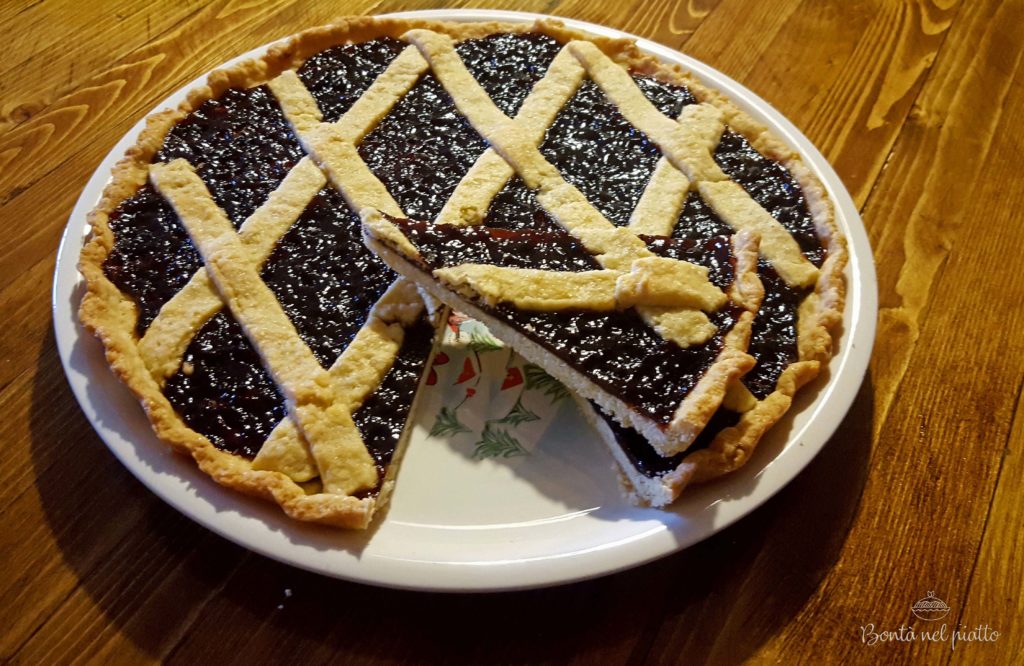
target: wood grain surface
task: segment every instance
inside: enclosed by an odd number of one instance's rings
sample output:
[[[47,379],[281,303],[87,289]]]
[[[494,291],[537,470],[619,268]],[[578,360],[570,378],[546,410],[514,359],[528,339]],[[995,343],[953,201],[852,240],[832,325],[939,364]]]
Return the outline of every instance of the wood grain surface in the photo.
[[[340,15],[482,5],[474,1],[222,2],[19,0],[0,4],[5,57],[0,65],[0,215],[7,230],[0,239],[0,306],[6,324],[0,338],[0,512],[0,661],[15,663],[268,663],[521,662],[619,664],[654,663],[1020,663],[1024,652],[1024,461],[1024,273],[1019,269],[1024,253],[1024,86],[1024,3],[1011,1],[619,0],[512,0],[487,7],[543,12],[601,23],[657,40],[716,67],[761,95],[799,126],[830,160],[860,207],[874,248],[879,280],[879,329],[869,374],[839,432],[806,471],[771,501],[732,527],[684,552],[621,574],[560,588],[498,595],[447,595],[398,592],[331,580],[280,565],[225,541],[175,512],[133,479],[96,436],[66,386],[52,331],[49,292],[59,238],[79,193],[106,152],[155,104],[192,78],[251,48]],[[932,589],[950,605],[949,631],[987,625],[997,641],[880,641],[871,645],[870,633],[916,625],[909,606]]]

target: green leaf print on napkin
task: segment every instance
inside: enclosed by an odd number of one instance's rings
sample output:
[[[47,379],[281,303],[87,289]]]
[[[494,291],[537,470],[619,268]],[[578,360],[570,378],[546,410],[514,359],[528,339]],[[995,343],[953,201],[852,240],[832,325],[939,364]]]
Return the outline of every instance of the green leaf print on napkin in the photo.
[[[451,409],[447,406],[443,406],[438,413],[435,422],[428,435],[435,437],[439,437],[466,432],[470,432],[470,429],[465,427],[457,418],[456,409]]]
[[[535,421],[540,419],[540,417],[525,407],[522,403],[521,395],[507,415],[495,421],[498,423],[502,423],[515,426],[525,422]]]
[[[487,423],[481,435],[481,441],[477,442],[474,457],[479,459],[500,457],[507,458],[527,455],[527,451],[522,447],[518,440],[503,430],[492,426],[491,422]]]

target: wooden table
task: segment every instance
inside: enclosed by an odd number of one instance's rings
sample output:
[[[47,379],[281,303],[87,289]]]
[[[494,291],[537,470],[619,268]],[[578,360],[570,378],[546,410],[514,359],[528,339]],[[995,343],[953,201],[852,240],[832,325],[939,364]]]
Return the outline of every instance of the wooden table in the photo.
[[[1024,369],[1024,227],[1024,85],[1024,2],[830,2],[709,0],[513,1],[495,7],[546,12],[603,23],[676,47],[736,78],[776,106],[815,142],[835,167],[860,208],[877,256],[881,311],[871,371],[840,431],[811,466],[773,500],[734,526],[685,552],[619,575],[555,589],[481,596],[405,593],[323,579],[262,558],[211,534],[164,504],[131,477],[94,434],[65,383],[51,328],[49,291],[58,239],[78,194],[103,155],[153,105],[187,81],[238,53],[343,13],[373,13],[469,2],[197,2],[20,0],[0,4],[5,57],[0,69],[0,203],[5,232],[0,243],[0,300],[6,329],[0,340],[1,442],[0,659],[32,665],[70,661],[276,662],[523,661],[614,663],[700,661],[1010,663],[1024,654],[1024,503],[1024,411],[1019,410]],[[910,605],[932,590],[950,605],[949,630],[988,625],[987,641],[944,640],[871,641],[871,632],[932,628],[910,616]]]

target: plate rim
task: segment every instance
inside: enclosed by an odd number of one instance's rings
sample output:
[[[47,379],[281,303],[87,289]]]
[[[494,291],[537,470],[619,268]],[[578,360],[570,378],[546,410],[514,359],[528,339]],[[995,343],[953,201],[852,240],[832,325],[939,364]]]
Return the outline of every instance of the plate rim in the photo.
[[[814,399],[804,410],[811,411],[799,442],[788,441],[779,454],[754,475],[759,479],[750,493],[736,499],[719,498],[706,507],[724,506],[727,514],[715,513],[711,523],[696,532],[686,532],[685,521],[671,519],[678,514],[668,510],[646,531],[628,539],[573,553],[556,553],[547,557],[483,562],[446,562],[399,559],[350,557],[334,560],[314,557],[291,541],[296,535],[301,543],[306,527],[296,525],[281,514],[263,527],[271,534],[283,532],[269,542],[249,530],[269,506],[216,485],[196,469],[192,460],[176,460],[146,425],[145,432],[161,449],[140,458],[134,437],[127,443],[97,417],[98,401],[89,389],[92,380],[119,385],[123,393],[129,392],[113,375],[98,378],[83,374],[71,365],[79,342],[102,355],[102,347],[78,322],[77,309],[82,283],[76,265],[86,227],[85,217],[108,179],[110,167],[135,140],[150,113],[175,104],[192,88],[205,81],[209,71],[180,87],[143,116],[100,161],[75,204],[61,238],[56,261],[51,305],[57,346],[68,384],[91,425],[113,454],[148,489],[190,519],[245,548],[287,564],[335,578],[393,588],[440,592],[475,592],[521,590],[576,582],[632,568],[684,549],[707,538],[749,514],[791,482],[827,444],[851,406],[866,373],[875,335],[877,315],[877,284],[870,242],[856,205],[836,173],[818,150],[792,123],[759,96],[721,72],[677,50],[615,28],[564,17],[514,11],[454,9],[401,12],[379,16],[430,20],[531,22],[540,18],[556,18],[572,28],[598,35],[633,39],[642,51],[669,62],[678,63],[766,123],[786,143],[795,149],[826,187],[850,249],[846,313],[838,351],[829,364],[830,379],[817,387]],[[209,492],[216,495],[242,514],[242,520],[225,520],[224,508],[210,502]],[[279,39],[224,62],[218,69],[261,54]],[[183,462],[194,471],[183,478],[172,470]],[[732,478],[716,482],[716,488],[736,480]],[[138,401],[129,395],[139,415]]]

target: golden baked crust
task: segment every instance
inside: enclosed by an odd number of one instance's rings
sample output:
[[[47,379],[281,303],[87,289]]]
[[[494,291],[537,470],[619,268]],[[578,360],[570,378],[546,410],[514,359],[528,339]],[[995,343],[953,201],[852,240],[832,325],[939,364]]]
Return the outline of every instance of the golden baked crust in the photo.
[[[694,185],[720,216],[737,230],[748,229],[760,233],[762,254],[791,286],[815,288],[799,307],[798,336],[799,361],[790,365],[777,380],[775,391],[763,401],[757,401],[737,383],[744,412],[736,426],[722,431],[707,449],[689,455],[676,472],[662,479],[670,502],[690,480],[707,480],[733,470],[744,464],[759,439],[786,411],[796,390],[817,375],[820,363],[831,356],[831,332],[841,319],[844,291],[845,243],[834,224],[830,202],[818,182],[795,154],[720,94],[705,87],[684,72],[641,55],[630,45],[605,45],[601,50],[586,42],[571,42],[567,48],[634,126],[642,128],[662,149],[664,156],[632,217],[630,232],[667,234],[688,188]],[[819,238],[827,250],[827,259],[819,270],[804,257],[790,235],[720,170],[698,146],[714,144],[726,125],[746,138],[762,154],[783,164],[803,188]],[[531,143],[528,137],[503,147],[503,139],[516,136],[516,127],[491,109],[481,110],[481,99],[465,93],[474,83],[464,76],[450,76],[449,90],[481,134],[490,138],[502,155],[530,187],[542,187],[542,181],[530,179],[531,172],[538,172],[535,155],[523,154],[521,143]],[[686,85],[702,104],[686,107],[678,126],[665,118],[644,100],[623,69],[611,61],[668,82]],[[414,34],[411,39],[420,47],[443,82],[445,70],[459,69],[442,37]],[[473,206],[463,206],[450,222],[476,222],[486,209],[478,197]],[[543,190],[537,198],[553,217],[572,231],[574,221],[558,215],[559,196],[544,197]],[[552,64],[553,78],[573,81],[581,75],[566,65],[560,69]],[[635,258],[628,243],[608,243],[619,252],[627,247],[626,255],[615,258],[625,262]],[[488,194],[503,186],[507,176],[488,183]],[[525,121],[521,133],[536,132],[538,123]],[[581,211],[577,201],[569,201],[574,216]],[[563,99],[572,93],[572,84],[563,87]],[[582,225],[588,231],[596,225],[586,219]],[[587,245],[588,233],[576,234]],[[620,453],[612,440],[613,453]]]
[[[800,307],[799,338],[800,363],[793,364],[779,379],[776,392],[745,413],[737,427],[723,432],[708,451],[718,453],[694,459],[691,480],[710,478],[742,464],[760,436],[784,413],[795,390],[812,378],[831,353],[831,331],[841,319],[844,290],[845,243],[835,227],[828,197],[797,156],[716,92],[707,89],[689,75],[641,54],[632,41],[586,36],[549,20],[535,24],[449,23],[353,17],[332,25],[308,30],[268,50],[266,55],[211,74],[206,84],[191,91],[179,108],[152,115],[137,142],[117,165],[97,207],[89,216],[92,234],[81,255],[80,268],[88,286],[79,311],[83,324],[100,338],[113,371],[141,401],[160,440],[193,457],[201,469],[223,485],[277,502],[293,518],[349,527],[366,527],[374,511],[385,504],[406,442],[402,440],[375,499],[319,492],[309,450],[281,443],[296,440],[287,420],[253,463],[220,450],[184,424],[162,393],[162,381],[174,372],[188,338],[181,322],[204,322],[221,303],[204,270],[188,286],[199,295],[171,299],[141,345],[135,333],[136,307],[104,276],[103,263],[114,245],[108,216],[147,181],[149,166],[169,130],[198,106],[232,87],[248,87],[268,83],[318,169],[306,158],[295,173],[306,193],[330,179],[356,210],[370,207],[400,216],[401,210],[369,170],[351,169],[353,146],[372,127],[430,63],[431,51],[422,44],[482,37],[493,33],[539,31],[574,47],[560,52],[551,69],[560,75],[544,77],[535,87],[516,119],[520,138],[535,144],[584,75],[586,58],[606,66],[601,57],[670,83],[687,85],[702,103],[682,112],[704,116],[689,136],[661,123],[667,145],[706,141],[722,123],[742,134],[762,153],[784,164],[804,189],[819,235],[828,245],[829,257],[814,277],[815,291]],[[421,49],[407,48],[381,81],[336,124],[322,124],[318,109],[290,71],[327,47],[385,36],[400,38],[412,31],[406,41],[421,42]],[[378,370],[361,379],[346,405],[351,413],[379,381],[380,367],[394,358],[403,330],[424,306],[398,283],[381,301],[357,341],[364,351],[379,358]],[[501,154],[488,148],[448,201],[437,222],[479,223],[489,202],[514,173],[507,150]],[[749,357],[742,353],[751,329],[748,313],[730,334],[729,354],[723,353],[718,374],[691,394],[698,418],[677,418],[686,438],[692,438],[724,397],[728,383],[749,368]],[[679,152],[667,151],[654,177],[668,180],[639,205],[653,211],[685,195],[691,165]],[[608,268],[629,267],[638,258],[634,232],[651,233],[639,228],[628,230],[591,229],[591,245],[604,248]],[[272,230],[241,231],[241,242],[265,253],[298,204],[284,200],[267,218],[279,224]],[[563,211],[560,219],[591,219],[572,193],[556,187],[541,202],[547,208]],[[736,284],[742,300],[757,297],[756,277]],[[341,357],[330,372],[353,372]],[[764,230],[756,221],[743,227]]]
[[[819,238],[828,253],[812,284],[814,289],[799,306],[797,338],[798,360],[787,367],[776,381],[775,391],[758,401],[738,381],[730,388],[740,396],[726,396],[726,406],[742,413],[737,423],[717,434],[708,447],[688,454],[673,472],[653,479],[637,472],[614,443],[615,437],[591,410],[582,411],[618,456],[625,490],[638,503],[655,507],[670,503],[692,482],[707,482],[743,467],[763,436],[788,410],[797,391],[818,376],[821,365],[831,358],[834,332],[841,323],[846,287],[844,273],[848,257],[845,239],[836,226],[831,202],[821,183],[804,164],[799,156],[719,93],[704,86],[690,75],[656,61],[633,62],[634,69],[658,76],[668,76],[685,84],[698,99],[721,109],[726,125],[746,139],[759,153],[783,165],[800,186],[804,194]],[[660,228],[644,229],[643,233],[670,234],[675,220],[675,216],[665,219]],[[670,211],[680,211],[685,190],[684,185],[677,204],[665,206]],[[672,170],[670,178],[685,180],[678,170]],[[644,219],[634,213],[634,219]]]
[[[217,449],[208,439],[187,427],[162,393],[162,382],[176,370],[191,335],[222,306],[223,294],[214,289],[205,271],[200,271],[183,291],[166,303],[142,345],[135,332],[136,306],[104,274],[103,263],[113,247],[114,239],[108,216],[147,181],[151,162],[172,127],[208,99],[218,97],[231,87],[247,87],[262,84],[321,49],[324,38],[340,43],[398,34],[422,23],[353,19],[298,35],[284,44],[270,49],[265,57],[212,73],[206,85],[193,90],[179,108],[152,115],[136,143],[114,169],[111,180],[89,218],[92,234],[82,253],[79,266],[88,286],[79,311],[84,325],[102,340],[111,369],[139,398],[159,439],[195,459],[200,468],[222,485],[277,502],[292,518],[344,527],[366,527],[375,512],[386,505],[406,442],[403,436],[376,493],[366,493],[367,478],[366,452],[360,441],[352,442],[351,414],[377,386],[398,353],[405,330],[425,309],[412,285],[397,283],[377,303],[355,342],[362,361],[353,364],[352,354],[343,354],[329,374],[344,374],[347,390],[333,393],[324,423],[338,421],[349,440],[343,460],[362,459],[355,474],[361,481],[335,479],[335,492],[323,492],[322,469],[309,447],[296,444],[305,441],[289,418],[273,431],[266,449],[253,462]],[[260,209],[242,227],[238,244],[256,255],[246,259],[261,265],[278,239],[327,179],[305,158]],[[292,397],[308,396],[307,404],[317,405],[318,395],[307,386]],[[306,410],[291,400],[292,414]]]
[[[801,187],[814,223],[817,235],[828,254],[810,284],[814,289],[799,306],[797,339],[798,359],[782,372],[772,393],[758,402],[738,381],[733,385],[740,395],[731,406],[728,395],[725,404],[742,413],[737,425],[722,430],[707,448],[688,454],[675,472],[654,480],[641,476],[622,455],[609,430],[590,412],[583,410],[617,455],[627,489],[639,503],[659,506],[674,500],[688,483],[708,481],[738,469],[747,461],[761,438],[788,410],[797,391],[816,377],[832,355],[833,333],[841,324],[846,288],[844,273],[848,259],[846,241],[836,225],[831,200],[821,183],[804,164],[799,154],[784,144],[765,127],[740,109],[717,90],[709,88],[679,66],[667,64],[633,50],[616,60],[627,63],[632,72],[650,75],[661,80],[686,86],[703,105],[712,105],[721,112],[724,125],[741,135],[762,155],[783,165]],[[680,170],[667,168],[670,160],[663,158],[652,177],[652,185],[660,178],[669,181],[654,188],[659,196],[646,207],[643,196],[631,220],[631,227],[644,234],[669,235],[690,182]],[[698,112],[695,105],[684,107],[684,114]],[[661,216],[650,213],[661,210]]]
[[[195,276],[187,291],[167,304],[143,342],[135,335],[136,307],[104,274],[103,264],[115,244],[108,216],[147,182],[149,167],[170,129],[205,102],[235,87],[243,88],[269,83],[301,139],[316,126],[328,144],[339,136],[355,141],[388,111],[387,99],[397,92],[388,80],[379,86],[386,103],[373,109],[374,95],[366,94],[353,115],[332,126],[319,126],[319,110],[289,96],[288,73],[316,53],[338,44],[355,43],[385,36],[398,38],[412,29],[427,29],[462,40],[502,32],[528,32],[530,24],[473,23],[455,24],[439,22],[360,17],[340,19],[336,24],[309,29],[272,48],[262,57],[211,73],[206,83],[191,90],[180,107],[150,115],[141,135],[113,170],[111,179],[89,219],[92,233],[81,254],[79,266],[87,284],[79,312],[84,326],[100,338],[112,370],[140,400],[158,437],[178,451],[194,458],[201,469],[223,485],[277,502],[292,518],[345,527],[366,527],[375,511],[386,505],[406,442],[403,437],[375,497],[363,498],[320,492],[319,484],[309,482],[311,454],[288,444],[282,453],[281,442],[295,441],[287,419],[267,441],[272,445],[252,462],[217,449],[208,439],[186,426],[162,392],[162,383],[177,369],[189,335],[221,307],[209,297],[216,295],[204,270]],[[366,327],[379,333],[363,335],[361,351],[378,359],[378,371],[369,373],[355,391],[360,399],[347,405],[350,414],[371,390],[382,363],[389,366],[401,341],[403,326],[409,325],[424,307],[409,287],[390,290],[375,308]],[[266,212],[275,202],[262,205],[268,225],[249,220],[243,225],[241,241],[258,246],[264,260],[282,230],[296,210]],[[357,176],[343,191],[355,209],[368,204],[401,213],[385,189],[371,175],[360,183]],[[327,179],[307,168],[307,159],[297,168],[306,192],[315,191]],[[560,35],[563,28],[552,23],[548,34]],[[598,40],[616,49],[617,40]],[[321,166],[330,176],[329,159]],[[306,113],[288,113],[297,106]],[[243,227],[257,227],[250,236]],[[288,470],[287,474],[265,466]]]
[[[697,477],[708,478],[741,465],[762,433],[783,414],[793,391],[817,373],[816,361],[830,356],[831,330],[839,319],[843,295],[842,271],[846,260],[844,243],[835,228],[827,198],[800,159],[722,96],[709,90],[679,70],[645,57],[629,44],[606,45],[600,49],[590,43],[573,40],[564,48],[575,56],[576,63],[555,61],[549,69],[553,92],[536,96],[551,105],[553,99],[566,101],[585,72],[596,81],[633,125],[641,128],[661,147],[664,156],[634,214],[629,232],[670,233],[673,217],[658,211],[678,211],[687,190],[695,186],[721,217],[737,230],[752,230],[761,236],[762,254],[791,286],[816,288],[800,307],[799,336],[800,361],[778,380],[777,396],[754,409],[751,395],[744,406],[751,413],[695,460],[713,459]],[[534,149],[540,127],[537,110],[509,119],[499,112],[462,67],[445,36],[418,31],[409,34],[463,113],[507,163],[502,174],[488,179],[483,157],[473,168],[471,181],[476,187],[485,181],[487,194],[497,192],[514,170],[530,188],[539,188],[538,199],[551,216],[581,240],[607,268],[634,262],[639,251],[633,235],[620,228],[609,232],[598,214],[572,189],[558,181]],[[783,163],[804,188],[820,239],[828,249],[828,259],[819,271],[804,256],[790,234],[758,205],[710,159],[710,150],[726,125],[744,136],[765,155]],[[668,82],[687,85],[701,103],[684,109],[682,123],[672,123],[646,101],[621,65]],[[480,221],[489,200],[479,196],[469,205],[462,205],[444,221],[467,224]],[[656,437],[648,437],[659,452],[669,452]],[[622,413],[612,408],[619,420],[630,424]],[[410,250],[399,242],[394,249]],[[605,234],[608,241],[602,244],[599,234]],[[487,165],[495,174],[500,166]],[[657,329],[658,322],[647,319]]]

